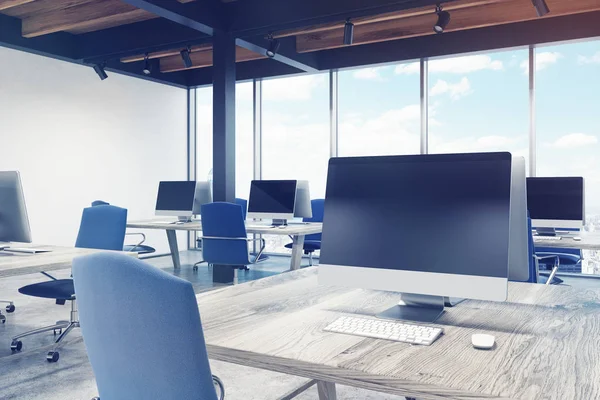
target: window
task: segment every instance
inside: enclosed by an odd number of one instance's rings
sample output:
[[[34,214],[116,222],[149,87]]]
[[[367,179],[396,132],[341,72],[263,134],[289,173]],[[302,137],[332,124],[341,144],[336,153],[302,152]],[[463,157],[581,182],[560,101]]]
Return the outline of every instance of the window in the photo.
[[[267,80],[263,81],[262,146],[262,179],[296,179],[309,181],[311,198],[324,198],[328,161],[330,157],[329,96],[328,74],[314,74]],[[280,236],[267,237],[269,244],[268,251],[284,251],[283,245],[289,242],[288,238]]]
[[[428,62],[429,120],[429,153],[508,151],[515,155],[522,156],[528,159],[529,106],[528,75],[528,49],[523,49],[496,53],[467,55],[449,58],[433,59]]]
[[[600,119],[597,108],[597,95],[600,90],[600,41],[591,41],[536,48],[536,118],[537,176],[583,176],[585,180],[586,201],[586,230],[596,231],[600,229],[600,158],[599,131]],[[582,273],[600,274],[600,251],[584,251]]]
[[[338,74],[339,99],[338,146],[340,156],[392,155],[409,154],[420,154],[420,88],[419,63],[395,65],[390,65],[342,71]]]
[[[253,177],[253,82],[236,83],[236,196],[248,199],[250,183]],[[196,89],[197,117],[196,137],[197,149],[197,180],[201,181],[212,180],[213,156],[213,95],[212,86]]]

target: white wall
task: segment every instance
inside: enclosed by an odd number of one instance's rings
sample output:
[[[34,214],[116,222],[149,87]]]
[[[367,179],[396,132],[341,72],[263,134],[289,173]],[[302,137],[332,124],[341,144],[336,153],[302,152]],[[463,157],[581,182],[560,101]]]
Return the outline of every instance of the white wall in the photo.
[[[102,82],[91,68],[51,59],[0,47],[0,170],[20,170],[22,177],[34,243],[74,246],[82,210],[94,200],[101,199],[128,209],[129,219],[151,218],[154,214],[157,187],[160,180],[186,180],[187,113],[186,91],[108,72],[109,78]],[[169,252],[165,232],[147,231],[148,243],[161,252]],[[183,233],[179,240],[181,250],[187,245]]]

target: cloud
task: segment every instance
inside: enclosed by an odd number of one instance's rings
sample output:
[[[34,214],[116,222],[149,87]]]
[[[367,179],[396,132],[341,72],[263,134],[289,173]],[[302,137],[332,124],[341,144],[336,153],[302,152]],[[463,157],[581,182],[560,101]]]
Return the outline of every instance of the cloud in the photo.
[[[476,152],[503,151],[509,151],[514,155],[518,155],[527,156],[528,152],[526,135],[513,135],[509,136],[495,135],[491,135],[479,137],[468,136],[450,140],[444,135],[439,135],[433,132],[430,136],[430,149],[431,153],[453,153]]]
[[[560,137],[556,140],[548,145],[552,147],[560,149],[568,149],[586,146],[596,144],[599,142],[597,136],[580,133],[572,133]]]
[[[587,64],[600,64],[600,51],[589,57],[581,55],[578,56],[578,63],[582,65]]]
[[[503,70],[504,67],[502,61],[498,60],[493,60],[490,56],[484,55],[470,55],[466,56],[431,60],[428,65],[429,72],[440,73],[449,73],[462,74],[485,70]],[[408,64],[398,65],[395,70],[395,74],[414,74],[419,72],[419,63],[410,63]]]
[[[430,96],[436,96],[446,94],[448,94],[452,100],[457,100],[473,92],[472,91],[468,78],[464,77],[457,83],[449,83],[446,81],[438,79],[430,91]]]
[[[284,84],[278,79],[263,80],[263,99],[269,101],[287,101],[291,100],[296,101],[303,101],[312,99],[314,89],[325,83],[326,76],[323,74],[314,74],[310,75],[303,75],[285,78],[285,82]]]
[[[557,52],[538,52],[535,56],[535,67],[536,71],[540,71],[547,68],[549,66],[558,62],[559,59],[563,57],[561,53]],[[520,66],[525,74],[528,74],[529,70],[529,60],[525,60],[521,62]]]
[[[353,77],[357,79],[370,80],[374,80],[379,81],[384,80],[380,73],[387,68],[385,67],[370,67],[368,68],[364,68],[353,71]]]

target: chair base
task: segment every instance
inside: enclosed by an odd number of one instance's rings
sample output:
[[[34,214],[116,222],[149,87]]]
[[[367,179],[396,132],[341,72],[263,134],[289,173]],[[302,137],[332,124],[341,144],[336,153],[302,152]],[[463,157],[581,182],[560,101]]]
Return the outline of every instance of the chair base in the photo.
[[[57,362],[59,359],[59,349],[62,345],[65,338],[74,328],[80,328],[76,304],[76,300],[71,300],[71,317],[69,321],[57,321],[56,324],[36,329],[22,333],[13,337],[10,347],[13,352],[21,351],[23,345],[21,340],[22,338],[38,334],[52,331],[56,335],[58,330],[59,337],[56,340],[52,350],[48,352],[46,358],[48,362]]]

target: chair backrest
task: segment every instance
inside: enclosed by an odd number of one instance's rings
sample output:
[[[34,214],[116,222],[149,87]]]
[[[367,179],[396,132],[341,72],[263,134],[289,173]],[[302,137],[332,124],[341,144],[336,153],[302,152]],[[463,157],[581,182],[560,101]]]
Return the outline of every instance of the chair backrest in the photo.
[[[216,400],[197,302],[191,283],[171,275],[142,261],[123,254],[95,254],[77,258],[73,262],[73,278],[78,304],[80,323],[88,356],[93,369],[101,399],[199,399]]]
[[[110,205],[109,203],[101,200],[96,200],[91,203],[92,207],[96,206],[105,205]]]
[[[304,218],[303,221],[306,222],[323,222],[324,208],[325,199],[312,199],[311,202],[312,214],[312,218]],[[305,240],[321,241],[321,233],[317,234],[306,235]]]
[[[248,201],[245,199],[239,198],[235,198],[235,200],[234,202],[242,207],[243,217],[244,220],[246,220],[247,214],[247,207]]]
[[[127,210],[123,208],[110,205],[99,205],[97,206],[85,208],[82,215],[79,231],[76,242],[75,247],[122,251],[124,242],[127,219]]]
[[[215,202],[202,205],[201,209],[202,229],[202,245],[203,259],[210,264],[237,265],[246,265],[250,264],[248,249],[247,235],[241,206],[237,204],[222,202]]]

